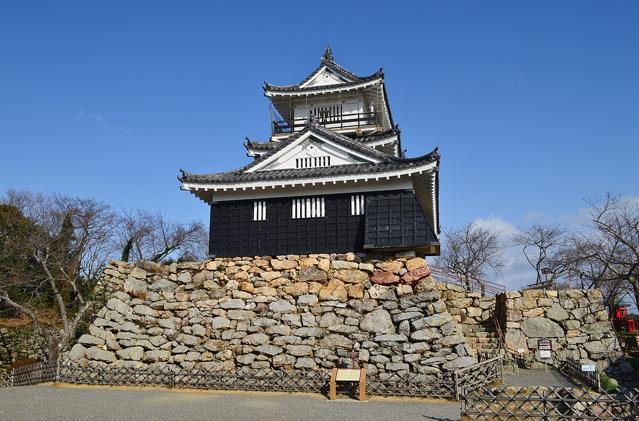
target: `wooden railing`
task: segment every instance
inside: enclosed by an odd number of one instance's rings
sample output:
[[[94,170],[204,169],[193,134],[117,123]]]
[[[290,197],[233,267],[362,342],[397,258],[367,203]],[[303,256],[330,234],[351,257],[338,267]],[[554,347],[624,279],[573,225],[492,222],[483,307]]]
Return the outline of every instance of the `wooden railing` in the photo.
[[[356,128],[380,124],[379,113],[371,112],[366,113],[362,113],[327,115],[314,116],[313,120],[319,124],[333,129]],[[289,134],[301,130],[307,124],[308,118],[304,117],[302,118],[296,118],[291,121],[289,120],[273,121],[272,126],[273,134]]]
[[[16,369],[1,378],[0,387],[23,386],[49,382],[58,382],[74,384],[127,386],[164,386],[172,388],[186,388],[222,390],[269,391],[288,392],[322,392],[326,387],[329,377],[328,370],[296,370],[292,371],[269,369],[256,370],[245,368],[230,370],[183,370],[168,366],[141,369],[122,367],[84,366],[75,363],[57,362],[37,363]],[[366,377],[367,389],[371,395],[386,396],[404,396],[454,399],[469,391],[502,380],[501,355],[448,374],[432,375],[424,375],[413,373],[386,373]]]
[[[582,388],[537,386],[531,387],[504,386],[496,388],[482,388],[475,390],[465,390],[461,397],[461,421],[482,420],[553,420],[562,421],[589,420],[634,421],[639,419],[639,390],[634,390],[623,393],[595,392]]]
[[[463,394],[481,387],[503,381],[502,357],[498,356],[455,371],[453,374],[457,398]]]

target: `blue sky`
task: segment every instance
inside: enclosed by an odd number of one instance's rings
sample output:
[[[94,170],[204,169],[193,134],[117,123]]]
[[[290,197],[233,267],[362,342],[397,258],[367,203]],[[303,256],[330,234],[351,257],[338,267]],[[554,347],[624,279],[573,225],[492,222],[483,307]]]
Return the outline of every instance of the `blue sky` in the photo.
[[[610,190],[632,197],[639,196],[637,165],[639,142],[639,1],[429,2],[343,2],[336,9],[325,3],[227,2],[217,6],[210,2],[23,2],[1,3],[0,9],[0,192],[10,188],[96,197],[117,207],[159,210],[180,221],[207,220],[207,206],[178,189],[178,168],[199,172],[216,172],[245,165],[244,136],[263,140],[269,136],[268,103],[261,90],[262,81],[281,84],[298,82],[316,67],[327,42],[332,46],[336,61],[356,73],[368,74],[384,66],[390,103],[409,155],[421,155],[439,145],[442,154],[441,209],[443,226],[459,226],[473,220],[507,231],[540,220],[556,220],[568,224],[579,223],[584,198],[597,197]],[[519,263],[514,262],[502,277],[507,278]]]

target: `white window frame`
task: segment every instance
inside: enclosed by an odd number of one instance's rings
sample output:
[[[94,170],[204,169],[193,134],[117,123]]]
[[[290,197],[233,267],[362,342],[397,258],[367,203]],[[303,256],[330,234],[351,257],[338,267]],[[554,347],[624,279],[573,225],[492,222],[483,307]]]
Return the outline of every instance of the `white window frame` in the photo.
[[[291,219],[322,218],[326,216],[325,203],[325,197],[311,197],[309,198],[292,198],[291,203]]]
[[[267,210],[266,201],[263,200],[253,201],[253,221],[266,221],[267,219]]]
[[[364,215],[365,211],[365,194],[358,194],[356,195],[350,195],[350,215],[355,216]]]

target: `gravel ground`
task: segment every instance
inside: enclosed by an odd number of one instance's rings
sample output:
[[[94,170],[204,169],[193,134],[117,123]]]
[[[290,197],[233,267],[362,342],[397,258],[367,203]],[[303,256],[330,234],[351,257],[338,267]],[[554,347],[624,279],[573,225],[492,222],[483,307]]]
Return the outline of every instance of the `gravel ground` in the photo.
[[[374,398],[365,402],[346,400],[329,401],[321,395],[307,394],[296,394],[170,390],[155,388],[131,388],[58,385],[39,385],[33,386],[0,389],[0,420],[22,421],[49,420],[182,420],[267,420],[271,421],[288,420],[423,420],[451,421],[460,419],[460,409],[458,403],[417,399],[396,399]]]
[[[554,370],[550,369],[546,371],[543,369],[520,369],[516,372],[504,372],[503,385],[522,386],[553,386],[576,387],[579,386],[569,378]]]

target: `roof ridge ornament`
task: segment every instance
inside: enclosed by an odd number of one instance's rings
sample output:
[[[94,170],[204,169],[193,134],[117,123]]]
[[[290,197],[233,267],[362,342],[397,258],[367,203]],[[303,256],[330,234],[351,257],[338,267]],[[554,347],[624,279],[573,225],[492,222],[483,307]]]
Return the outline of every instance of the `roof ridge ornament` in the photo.
[[[329,43],[327,46],[324,53],[323,54],[321,59],[321,63],[330,62],[334,62],[334,59],[333,54]]]

